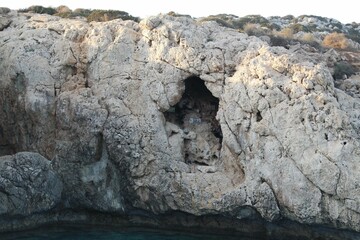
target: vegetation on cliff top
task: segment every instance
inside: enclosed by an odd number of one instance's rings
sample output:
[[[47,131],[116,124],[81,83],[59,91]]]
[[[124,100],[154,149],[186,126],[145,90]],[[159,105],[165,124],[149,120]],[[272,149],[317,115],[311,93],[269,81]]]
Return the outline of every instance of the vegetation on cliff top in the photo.
[[[60,6],[56,8],[39,6],[35,5],[37,6],[32,6],[28,8],[19,10],[19,12],[30,12],[42,14],[47,14],[57,16],[64,18],[72,18],[85,17],[88,22],[94,21],[99,22],[103,22],[121,18],[123,20],[132,20],[138,22],[141,20],[137,17],[135,17],[126,12],[117,10],[102,10],[94,9],[96,10],[84,9],[78,8],[73,11],[66,6]]]
[[[343,24],[337,20],[313,15],[303,15],[296,17],[289,15],[282,17],[275,16],[267,18],[259,15],[249,15],[241,17],[230,14],[219,14],[217,15],[211,15],[207,17],[197,19],[201,22],[210,21],[214,21],[225,27],[236,29],[240,31],[245,32],[250,35],[261,36],[265,35],[270,36],[274,45],[280,44],[286,44],[287,40],[294,40],[306,42],[317,47],[324,41],[323,46],[341,49],[346,49],[351,47],[348,40],[350,40],[360,44],[360,24],[354,22],[350,24]],[[101,10],[95,9],[93,10],[80,8],[73,10],[63,5],[56,8],[40,6],[36,5],[28,8],[19,10],[21,12],[29,12],[53,15],[65,18],[75,18],[84,17],[89,22],[93,21],[102,22],[120,18],[124,20],[131,20],[139,22],[141,18],[135,17],[124,11],[114,10]],[[343,39],[341,44],[329,44],[331,38],[339,37],[331,34],[333,33],[339,33],[343,34]],[[185,16],[190,17],[192,16],[178,14],[172,11],[167,15],[176,16]],[[327,33],[330,36],[325,40]]]
[[[319,43],[325,47],[330,47],[340,49],[347,49],[351,47],[350,40],[360,44],[360,25],[355,23],[344,25],[337,20],[311,15],[303,15],[296,18],[292,15],[288,15],[284,17],[277,17],[277,16],[266,18],[259,15],[250,15],[242,17],[238,17],[234,15],[224,14],[219,14],[201,18],[200,21],[214,21],[225,27],[236,29],[240,31],[245,32],[249,35],[262,36],[266,35],[275,40],[272,44],[277,45],[279,42],[279,38],[283,38],[281,42],[285,44],[287,39],[296,40],[311,43],[315,42]],[[344,34],[341,37],[341,44],[329,44],[331,38],[340,37],[333,34],[334,33]],[[313,44],[316,47],[320,44]],[[326,35],[331,35],[325,39]],[[321,43],[324,39],[325,43]]]
[[[210,21],[214,21],[225,27],[232,28],[242,32],[246,33],[250,36],[256,36],[261,38],[273,46],[281,46],[289,49],[291,47],[299,44],[308,46],[307,49],[311,52],[324,52],[331,48],[336,49],[342,60],[336,63],[332,66],[334,79],[341,79],[346,78],[356,73],[356,69],[359,70],[357,62],[347,58],[347,52],[360,56],[360,24],[354,23],[345,25],[334,19],[311,15],[304,15],[297,17],[290,15],[283,17],[276,16],[265,18],[259,15],[250,15],[243,17],[238,17],[234,15],[223,14],[213,15],[199,19],[200,22]]]

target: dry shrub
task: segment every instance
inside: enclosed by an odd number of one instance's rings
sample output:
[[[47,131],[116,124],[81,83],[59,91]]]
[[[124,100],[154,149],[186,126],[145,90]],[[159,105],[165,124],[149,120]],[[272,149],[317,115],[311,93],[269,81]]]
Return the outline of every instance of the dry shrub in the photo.
[[[287,39],[293,39],[293,29],[289,28],[286,28],[282,29],[282,30],[275,33],[276,36],[281,37]]]
[[[62,5],[56,8],[57,13],[67,13],[71,12],[71,9],[68,7],[64,5]]]
[[[246,23],[244,27],[244,32],[248,34],[250,36],[261,36],[266,34],[265,30],[258,24],[250,23]]]
[[[324,47],[339,49],[347,49],[349,46],[349,42],[345,35],[341,33],[337,33],[336,32],[326,35],[322,43]]]
[[[315,41],[315,38],[313,34],[311,33],[305,33],[301,38],[302,41],[309,43],[311,43]]]

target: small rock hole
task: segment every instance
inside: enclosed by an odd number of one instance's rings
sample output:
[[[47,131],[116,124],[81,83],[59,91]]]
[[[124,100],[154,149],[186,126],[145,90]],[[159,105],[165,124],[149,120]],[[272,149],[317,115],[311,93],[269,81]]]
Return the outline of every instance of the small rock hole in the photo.
[[[263,119],[261,114],[259,110],[256,114],[256,121],[259,122]]]

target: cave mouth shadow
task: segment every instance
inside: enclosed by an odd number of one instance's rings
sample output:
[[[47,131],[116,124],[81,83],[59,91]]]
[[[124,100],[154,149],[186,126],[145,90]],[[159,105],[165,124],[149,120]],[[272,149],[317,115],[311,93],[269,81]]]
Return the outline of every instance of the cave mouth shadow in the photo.
[[[207,88],[203,80],[196,76],[192,76],[184,80],[185,84],[185,90],[179,102],[164,113],[166,121],[176,125],[183,130],[185,134],[190,133],[195,136],[195,139],[184,139],[185,142],[184,153],[185,162],[196,163],[202,165],[214,165],[214,161],[220,158],[220,153],[223,137],[221,128],[219,123],[216,119],[216,115],[219,107],[219,99],[213,96],[211,92]]]

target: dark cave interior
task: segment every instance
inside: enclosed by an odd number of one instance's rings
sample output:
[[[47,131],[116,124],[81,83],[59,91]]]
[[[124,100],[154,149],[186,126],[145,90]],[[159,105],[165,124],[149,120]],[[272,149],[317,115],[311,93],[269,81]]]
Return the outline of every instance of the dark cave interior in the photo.
[[[213,96],[211,92],[207,88],[203,80],[195,76],[185,79],[185,90],[183,95],[179,102],[164,113],[166,121],[170,122],[180,127],[185,133],[194,132],[197,138],[193,140],[185,139],[185,152],[184,157],[186,162],[196,163],[202,165],[213,165],[214,160],[219,158],[222,140],[222,133],[220,125],[216,118],[219,105],[219,99]]]

